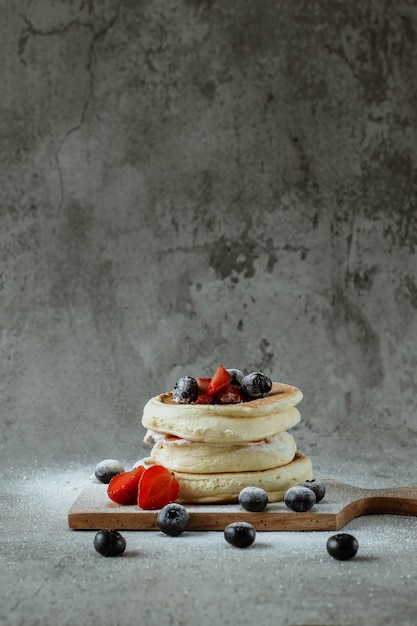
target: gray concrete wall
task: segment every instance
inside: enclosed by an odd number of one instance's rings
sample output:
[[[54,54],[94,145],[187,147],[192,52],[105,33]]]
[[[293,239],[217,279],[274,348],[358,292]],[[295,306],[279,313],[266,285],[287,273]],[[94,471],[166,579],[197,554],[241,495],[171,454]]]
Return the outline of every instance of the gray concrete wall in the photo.
[[[416,433],[415,371],[417,363],[416,193],[417,141],[417,2],[312,0],[142,1],[0,0],[1,131],[0,240],[0,402],[2,459],[134,458],[143,436],[138,423],[147,398],[171,387],[181,374],[210,375],[219,363],[251,371],[257,369],[303,388],[303,446],[324,435],[356,439],[386,435],[405,446]]]

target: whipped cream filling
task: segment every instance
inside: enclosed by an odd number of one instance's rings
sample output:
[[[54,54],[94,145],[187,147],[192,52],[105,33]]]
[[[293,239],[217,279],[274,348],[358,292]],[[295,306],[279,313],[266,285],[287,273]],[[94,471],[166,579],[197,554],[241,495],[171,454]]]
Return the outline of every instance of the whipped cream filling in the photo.
[[[176,436],[162,433],[148,429],[142,442],[148,445],[155,443],[163,444],[165,446],[173,446],[190,445],[197,446],[201,449],[206,446],[214,451],[226,448],[229,450],[234,447],[238,450],[249,450],[247,449],[262,450],[266,452],[273,450],[284,452],[288,452],[292,447],[292,443],[295,439],[290,434],[285,431],[265,438],[241,443],[234,446],[230,444],[226,446],[221,443],[215,443],[207,444],[203,442],[195,442]]]
[[[148,445],[155,443],[162,442],[166,445],[176,445],[187,444],[191,443],[190,441],[180,437],[172,435],[162,433],[148,429],[143,440],[144,443]]]
[[[163,434],[149,430],[146,435],[144,441],[149,444],[154,441],[151,456],[155,463],[163,465],[174,471],[194,473],[218,473],[222,472],[259,471],[287,464],[294,458],[296,451],[296,444],[293,436],[286,432],[278,433],[266,438],[252,441],[233,443],[212,443],[196,442]]]

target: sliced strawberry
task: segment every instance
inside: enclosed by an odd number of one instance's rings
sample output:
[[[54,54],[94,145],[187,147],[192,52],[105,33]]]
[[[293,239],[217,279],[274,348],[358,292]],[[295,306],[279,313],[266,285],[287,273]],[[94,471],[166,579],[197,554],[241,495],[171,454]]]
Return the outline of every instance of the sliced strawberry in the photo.
[[[135,504],[137,500],[138,490],[138,485],[141,477],[145,470],[144,466],[139,466],[132,470],[119,474],[112,478],[108,486],[107,491],[109,498],[118,504],[125,505]]]
[[[224,404],[228,404],[244,402],[246,398],[243,392],[239,387],[229,384],[228,384],[215,394],[214,399],[216,403]]]
[[[165,434],[165,437],[166,441],[170,442],[173,441],[177,441],[181,439],[180,437],[170,434]]]
[[[210,383],[211,379],[210,377],[199,377],[195,379],[197,380],[199,395],[200,393],[202,394],[207,392],[207,389]]]
[[[197,398],[194,402],[194,404],[209,404],[213,403],[213,396],[208,394],[209,393],[199,393],[198,397]]]
[[[198,385],[198,395],[197,399],[192,403],[197,404],[209,404],[213,402],[212,396],[207,393],[207,389],[210,383],[211,379],[210,377],[200,377],[196,378]]]
[[[141,478],[139,484],[137,503],[141,509],[152,510],[161,508],[170,503],[174,502],[178,498],[180,488],[178,480],[170,470],[160,465],[153,465],[146,469]]]
[[[221,364],[216,371],[209,384],[207,390],[208,395],[213,395],[217,393],[224,387],[230,383],[232,379],[232,376]]]

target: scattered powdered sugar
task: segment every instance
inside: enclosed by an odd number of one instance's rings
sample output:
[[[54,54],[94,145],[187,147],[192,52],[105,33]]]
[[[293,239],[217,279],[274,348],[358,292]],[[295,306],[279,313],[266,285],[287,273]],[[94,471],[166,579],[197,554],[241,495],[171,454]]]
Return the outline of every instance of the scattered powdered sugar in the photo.
[[[64,468],[44,468],[17,475],[12,471],[6,473],[4,484],[5,488],[2,503],[2,520],[5,528],[18,529],[24,524],[28,541],[32,533],[59,531],[67,528],[67,515],[70,508],[86,487],[95,494],[91,505],[101,506],[107,488],[94,478],[93,467],[75,466]],[[359,551],[354,560],[359,564],[368,558],[376,568],[390,558],[396,559],[400,547],[404,554],[414,552],[417,527],[417,517],[411,516],[377,514],[362,516],[351,521],[343,527],[343,532],[353,533],[359,543]],[[324,548],[326,539],[336,531],[307,532],[285,531],[263,533],[259,531],[254,547],[279,545],[281,558],[306,551],[318,552],[320,559],[325,560],[329,558]],[[347,502],[361,496],[363,489],[326,480],[327,493],[324,500],[313,508],[316,512],[329,513],[339,509]],[[188,531],[188,543],[181,543],[181,549],[197,551],[207,543],[215,545],[218,541],[218,533],[208,531]],[[179,543],[167,539],[156,531],[146,535],[150,543],[162,541],[164,549],[178,550]],[[267,512],[286,512],[285,503],[268,504]],[[185,505],[189,511],[213,510],[213,505]],[[215,505],[219,511],[241,511],[237,505]],[[381,565],[378,575],[387,575]]]

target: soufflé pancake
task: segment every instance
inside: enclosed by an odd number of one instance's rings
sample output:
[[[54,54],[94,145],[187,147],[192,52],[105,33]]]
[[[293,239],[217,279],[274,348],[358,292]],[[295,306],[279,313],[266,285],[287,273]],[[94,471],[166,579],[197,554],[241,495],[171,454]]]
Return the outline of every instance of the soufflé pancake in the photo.
[[[153,464],[164,466],[174,473],[180,485],[179,503],[221,503],[236,502],[242,488],[254,486],[266,490],[270,502],[281,501],[289,488],[313,477],[311,460],[299,452],[293,436],[286,432],[300,421],[300,414],[296,406],[304,397],[297,387],[283,383],[273,382],[264,374],[257,372],[245,376],[238,370],[227,370],[221,365],[212,378],[194,378],[187,376],[178,380],[173,391],[164,393],[150,399],[144,407],[142,423],[147,429],[145,442],[153,445],[149,458],[139,462],[146,466]]]

